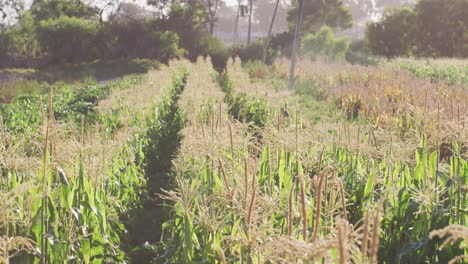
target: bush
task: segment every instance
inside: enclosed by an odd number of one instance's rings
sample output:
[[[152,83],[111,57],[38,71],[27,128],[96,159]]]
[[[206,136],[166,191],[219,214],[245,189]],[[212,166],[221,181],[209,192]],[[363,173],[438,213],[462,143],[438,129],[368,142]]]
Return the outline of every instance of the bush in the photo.
[[[161,63],[160,62],[148,59],[134,59],[129,62],[129,67],[135,70],[134,71],[134,72],[141,73],[145,73],[150,70],[157,69],[158,69],[161,67]]]
[[[240,45],[231,47],[231,52],[233,57],[239,57],[243,62],[254,61],[262,61],[263,59],[264,47],[265,43],[265,39],[260,39],[249,45]],[[278,56],[281,52],[272,44],[273,40],[270,41],[269,49],[267,50],[266,63],[271,64],[274,60],[274,58]]]
[[[302,42],[302,47],[301,52],[314,58],[321,56],[325,56],[332,59],[337,60],[344,60],[345,56],[349,49],[350,45],[350,41],[346,38],[338,38],[334,37],[334,33],[332,29],[326,26],[322,26],[318,32],[314,34],[308,34],[303,37]]]
[[[149,19],[131,19],[117,17],[107,23],[100,33],[99,38],[96,42],[100,44],[101,56],[108,58],[147,58],[156,59],[165,62],[174,57],[182,55],[183,51],[178,47],[179,37],[175,32],[168,30],[161,30],[154,26],[156,21]]]
[[[369,65],[377,65],[379,62],[378,58],[377,58],[371,54],[369,49],[368,48],[368,44],[366,40],[359,40],[351,43],[350,48],[347,53],[346,56],[346,61],[347,61],[352,64]]]
[[[56,19],[49,19],[40,21],[38,30],[40,42],[45,51],[51,55],[54,61],[61,62],[68,62],[75,63],[94,58],[95,51],[94,38],[99,29],[99,24],[94,21],[90,21],[74,17],[62,16]]]
[[[233,46],[232,49],[232,55],[240,58],[243,62],[259,60],[262,60],[264,47],[263,40],[259,40],[249,45],[243,45]]]
[[[219,72],[223,71],[226,67],[227,61],[230,55],[229,51],[223,43],[218,39],[208,35],[206,35],[201,38],[200,43],[200,55],[206,56],[210,56],[214,68]]]
[[[244,63],[243,68],[246,69],[251,79],[263,79],[267,78],[272,74],[274,74],[274,71],[267,65],[258,60],[254,60],[256,61],[248,61]]]
[[[271,41],[270,42],[270,48],[275,51],[280,55],[284,56],[289,57],[291,52],[292,46],[292,40],[293,36],[292,33],[288,32],[283,32],[285,33],[278,34],[272,37]]]

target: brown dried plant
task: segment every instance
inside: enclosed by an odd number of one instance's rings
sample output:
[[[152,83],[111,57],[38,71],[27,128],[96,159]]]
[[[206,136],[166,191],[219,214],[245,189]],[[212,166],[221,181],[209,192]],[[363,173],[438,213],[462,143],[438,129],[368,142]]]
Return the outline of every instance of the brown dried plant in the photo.
[[[440,245],[439,250],[443,250],[447,245],[454,244],[459,240],[463,241],[462,242],[461,246],[466,249],[468,248],[468,227],[460,225],[450,225],[441,229],[435,230],[430,233],[429,238],[433,239],[437,237],[444,239],[444,242]],[[461,260],[462,264],[464,260],[468,258],[465,254],[454,258],[448,264],[454,264]]]

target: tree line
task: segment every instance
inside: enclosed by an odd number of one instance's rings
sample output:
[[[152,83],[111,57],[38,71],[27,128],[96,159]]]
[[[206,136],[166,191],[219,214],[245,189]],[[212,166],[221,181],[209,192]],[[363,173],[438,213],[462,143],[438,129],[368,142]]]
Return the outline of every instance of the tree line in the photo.
[[[189,0],[171,1],[162,0],[148,1],[156,8],[151,12],[134,4],[122,3],[109,14],[107,18],[103,19],[104,10],[81,0],[35,0],[29,9],[25,10],[18,15],[17,22],[10,26],[4,27],[0,33],[0,66],[34,67],[60,63],[80,63],[101,59],[106,60],[121,59],[149,58],[164,62],[173,57],[185,55],[191,57],[195,57],[199,55],[207,55],[214,46],[222,44],[211,37],[205,26],[211,22],[207,15],[210,12],[204,1],[193,1]]]
[[[284,17],[288,26],[286,32],[277,34],[271,38],[268,50],[264,53],[264,40],[260,39],[247,46],[226,47],[223,43],[212,36],[213,30],[220,20],[218,12],[223,6],[224,0],[148,0],[148,4],[154,8],[150,11],[132,3],[121,3],[117,0],[100,1],[101,5],[92,4],[86,0],[34,0],[30,7],[26,8],[21,0],[0,0],[0,20],[5,18],[7,14],[17,12],[16,22],[11,25],[0,27],[0,67],[38,67],[56,64],[69,63],[75,64],[97,60],[134,59],[148,58],[164,62],[174,57],[185,56],[189,58],[210,55],[215,65],[221,68],[229,56],[239,56],[245,60],[262,59],[262,54],[267,54],[270,62],[275,56],[289,56],[297,13],[297,3],[293,1],[287,6],[281,6],[288,9]],[[468,8],[468,0],[421,0],[412,8],[395,8],[387,10],[379,21],[368,23],[366,37],[362,45],[351,44],[349,40],[335,37],[335,32],[351,28],[353,21],[352,13],[343,0],[312,0],[304,2],[301,32],[301,53],[316,56],[323,55],[337,59],[344,59],[355,46],[361,50],[388,57],[401,56],[424,56],[467,57],[468,49],[468,17],[465,13]],[[256,7],[265,7],[257,12],[265,19],[266,6],[272,6],[277,0],[269,0],[261,4],[256,0]]]
[[[403,56],[446,57],[468,57],[468,0],[420,0],[413,8],[407,7],[387,10],[380,21],[368,24],[367,31],[367,38],[369,47],[372,53],[388,57]]]

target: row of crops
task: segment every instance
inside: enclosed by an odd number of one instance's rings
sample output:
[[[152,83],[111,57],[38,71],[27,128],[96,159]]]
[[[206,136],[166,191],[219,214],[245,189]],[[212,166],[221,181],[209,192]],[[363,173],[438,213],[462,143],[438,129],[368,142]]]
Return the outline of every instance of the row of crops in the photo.
[[[453,153],[441,160],[437,151],[427,149],[425,137],[413,151],[414,162],[374,158],[366,152],[336,144],[327,144],[326,140],[317,140],[310,123],[300,117],[301,106],[286,113],[284,109],[277,109],[266,102],[239,92],[230,76],[240,73],[226,72],[215,78],[225,95],[223,99],[218,96],[215,103],[203,97],[189,109],[196,113],[182,132],[184,136],[179,154],[175,161],[175,189],[165,192],[164,197],[174,203],[171,218],[165,225],[163,240],[168,246],[165,256],[170,263],[317,263],[445,263],[457,256],[467,254],[462,239],[468,220],[467,205],[468,164],[455,141],[451,147]],[[362,146],[373,143],[369,133],[357,140]],[[453,243],[444,243],[447,236],[453,238]],[[196,87],[202,91],[207,84]],[[198,70],[197,74],[202,75],[204,70]],[[256,88],[244,82],[250,88]]]
[[[392,67],[397,69],[404,70],[411,72],[419,77],[429,78],[433,80],[445,80],[452,84],[457,85],[461,85],[468,86],[468,66],[464,61],[456,62],[448,60],[446,62],[442,61],[419,61],[411,60],[399,59],[390,63]]]
[[[130,78],[104,86],[91,83],[79,90],[66,90],[56,95],[19,97],[1,108],[0,151],[0,191],[0,263],[219,263],[445,263],[460,260],[468,254],[468,191],[468,163],[466,157],[466,107],[463,89],[417,79],[389,71],[337,65],[315,65],[299,62],[298,81],[301,87],[295,92],[281,89],[282,79],[252,81],[238,61],[229,61],[226,73],[216,73],[209,61],[199,60],[195,64],[179,60],[141,79]],[[280,77],[286,63],[278,62],[272,70]],[[312,120],[308,117],[324,113],[323,106],[334,110]],[[413,93],[408,86],[418,87]]]
[[[176,107],[178,98],[186,83],[188,73],[183,71],[174,75],[172,84],[161,102],[150,104],[144,112],[135,112],[118,102],[104,112],[98,110],[100,103],[113,95],[137,86],[138,78],[130,78],[103,86],[91,82],[78,90],[66,90],[54,96],[52,92],[47,96],[19,96],[7,105],[2,105],[0,179],[0,206],[2,213],[0,219],[0,263],[123,263],[129,259],[130,253],[139,246],[133,239],[139,231],[132,228],[145,200],[150,199],[150,194],[154,191],[149,184],[157,180],[149,173],[154,165],[166,154],[161,146],[173,141],[184,120]],[[130,116],[132,124],[124,123],[124,116]]]

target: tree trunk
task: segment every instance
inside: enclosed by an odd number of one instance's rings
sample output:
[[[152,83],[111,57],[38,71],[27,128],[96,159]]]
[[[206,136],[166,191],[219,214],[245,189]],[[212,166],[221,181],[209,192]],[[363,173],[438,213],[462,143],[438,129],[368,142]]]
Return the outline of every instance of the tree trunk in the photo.
[[[296,53],[298,44],[298,38],[300,30],[301,22],[302,22],[303,0],[300,0],[299,4],[299,8],[297,18],[295,30],[294,35],[292,51],[291,58],[291,64],[290,73],[289,88],[291,89],[294,87],[295,75]]]
[[[209,31],[211,36],[213,35],[214,29],[216,22],[216,16],[218,8],[219,0],[215,0],[214,5],[214,7],[212,1],[208,1],[208,5],[209,11],[208,13],[209,17],[208,24],[209,22]]]
[[[251,29],[252,21],[253,5],[253,0],[249,0],[249,21],[248,32],[248,36],[247,45],[250,45],[251,43]]]
[[[211,36],[213,36],[213,34],[215,23],[214,21],[210,21],[209,26],[209,31]]]
[[[262,58],[263,63],[266,63],[267,52],[269,47],[269,45],[271,38],[272,30],[275,20],[279,4],[280,0],[277,0],[276,4],[272,18],[268,33],[268,35],[265,41],[265,44],[263,52],[263,60]]]
[[[234,28],[233,41],[234,45],[237,41],[238,37],[238,25],[240,12],[240,8],[241,0],[238,0],[238,5],[237,14],[236,16]]]

